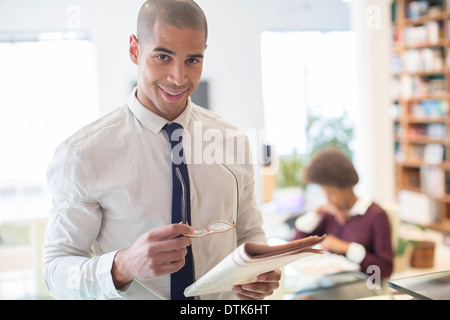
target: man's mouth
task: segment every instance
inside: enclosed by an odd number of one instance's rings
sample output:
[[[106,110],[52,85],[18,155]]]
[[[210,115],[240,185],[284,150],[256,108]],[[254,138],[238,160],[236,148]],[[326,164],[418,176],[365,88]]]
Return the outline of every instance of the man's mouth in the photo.
[[[164,96],[170,101],[177,101],[181,99],[184,95],[186,93],[187,89],[185,89],[182,91],[172,91],[170,90],[164,89],[161,87],[159,87],[161,90]]]

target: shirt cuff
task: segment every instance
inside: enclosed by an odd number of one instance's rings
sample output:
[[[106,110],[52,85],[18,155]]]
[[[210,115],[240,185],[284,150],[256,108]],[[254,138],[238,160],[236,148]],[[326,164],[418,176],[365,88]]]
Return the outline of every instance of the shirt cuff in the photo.
[[[100,285],[107,299],[116,298],[120,298],[124,292],[125,286],[121,290],[117,290],[114,285],[111,272],[115,256],[118,251],[114,251],[109,253],[103,254],[100,258],[99,267],[97,275]]]
[[[360,244],[354,242],[350,242],[346,255],[347,258],[352,261],[359,264],[362,262],[366,255],[366,249]]]
[[[295,227],[300,231],[304,233],[310,233],[314,231],[317,227],[322,219],[320,215],[313,211],[309,211],[298,218],[297,219],[295,223]]]

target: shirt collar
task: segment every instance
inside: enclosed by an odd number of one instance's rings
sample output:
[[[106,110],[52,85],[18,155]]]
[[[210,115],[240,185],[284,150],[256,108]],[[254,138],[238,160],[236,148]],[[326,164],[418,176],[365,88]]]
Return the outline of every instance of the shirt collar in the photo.
[[[348,213],[349,211],[350,216],[363,215],[365,214],[372,203],[372,200],[365,198],[358,198],[358,199],[355,203],[349,210]]]
[[[133,114],[142,124],[145,127],[157,135],[166,124],[170,121],[158,115],[144,107],[136,97],[137,87],[135,87],[131,93],[127,101],[127,104],[130,110]],[[191,98],[189,97],[187,106],[183,112],[174,120],[171,122],[176,122],[183,126],[184,129],[187,129],[190,121],[192,108],[191,104]]]

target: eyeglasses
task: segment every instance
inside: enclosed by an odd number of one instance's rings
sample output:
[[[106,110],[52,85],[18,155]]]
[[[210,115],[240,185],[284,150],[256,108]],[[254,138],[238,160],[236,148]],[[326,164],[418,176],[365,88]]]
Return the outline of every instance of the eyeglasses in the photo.
[[[208,235],[216,233],[220,233],[225,232],[231,230],[236,227],[236,223],[239,203],[239,196],[238,183],[237,179],[235,175],[228,167],[221,163],[220,166],[225,172],[233,177],[235,183],[234,185],[233,214],[231,222],[221,220],[215,221],[211,223],[206,227],[198,228],[194,228],[194,233],[185,236],[193,238],[199,238]],[[177,177],[180,181],[182,186],[182,199],[181,203],[182,207],[182,222],[186,224],[187,214],[187,206],[186,208],[187,201],[186,196],[187,198],[186,187],[185,182],[178,167],[175,168]]]

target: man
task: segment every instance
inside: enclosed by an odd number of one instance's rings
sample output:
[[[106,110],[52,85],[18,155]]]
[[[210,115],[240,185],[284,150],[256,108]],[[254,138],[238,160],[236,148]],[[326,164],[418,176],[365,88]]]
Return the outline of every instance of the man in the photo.
[[[129,50],[131,61],[137,65],[137,86],[124,106],[88,125],[61,144],[57,149],[48,171],[49,184],[54,194],[54,204],[49,220],[44,247],[44,274],[49,291],[57,298],[108,299],[165,299],[174,298],[175,275],[192,268],[195,275],[194,281],[207,272],[225,257],[238,245],[246,241],[265,242],[264,234],[261,228],[262,220],[253,195],[253,170],[248,157],[248,142],[244,136],[246,153],[239,152],[237,141],[242,141],[239,131],[212,113],[193,104],[189,97],[197,87],[200,80],[207,37],[207,23],[203,12],[193,0],[149,0],[143,4],[138,17],[137,36],[131,35]],[[190,225],[171,220],[175,206],[172,187],[177,183],[173,170],[175,149],[182,147],[182,159],[186,164],[189,174],[184,176],[182,189],[189,188],[189,195],[182,202],[190,208]],[[281,273],[277,270],[259,276],[257,282],[233,287],[233,294],[242,299],[261,299],[270,294],[277,288]],[[190,238],[197,228],[207,226],[215,221],[231,221],[236,187],[238,191],[238,211],[235,228],[224,232],[211,234],[201,238]],[[174,123],[183,127],[177,138],[171,137],[166,125]],[[199,297],[211,299],[230,298],[226,293]],[[235,178],[224,172],[219,162],[223,162]],[[175,139],[178,143],[170,152]]]

